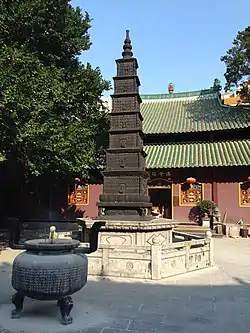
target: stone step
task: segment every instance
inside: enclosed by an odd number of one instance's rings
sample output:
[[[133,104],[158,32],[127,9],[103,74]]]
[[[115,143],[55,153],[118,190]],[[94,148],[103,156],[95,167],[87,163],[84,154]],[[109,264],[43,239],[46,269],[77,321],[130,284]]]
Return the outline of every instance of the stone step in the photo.
[[[224,236],[217,234],[214,230],[210,230],[210,228],[207,228],[195,225],[178,225],[174,230],[185,233],[191,234],[196,236],[205,237],[207,232],[207,231],[211,231],[213,236],[213,237],[217,237],[220,238]]]

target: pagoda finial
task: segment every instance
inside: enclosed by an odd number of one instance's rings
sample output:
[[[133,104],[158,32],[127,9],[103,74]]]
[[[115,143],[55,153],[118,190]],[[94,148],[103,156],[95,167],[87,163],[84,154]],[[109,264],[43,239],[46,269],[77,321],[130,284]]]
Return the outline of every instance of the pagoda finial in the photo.
[[[129,30],[126,30],[126,37],[124,41],[123,49],[124,51],[122,53],[123,58],[131,58],[133,55],[131,42],[129,35]]]

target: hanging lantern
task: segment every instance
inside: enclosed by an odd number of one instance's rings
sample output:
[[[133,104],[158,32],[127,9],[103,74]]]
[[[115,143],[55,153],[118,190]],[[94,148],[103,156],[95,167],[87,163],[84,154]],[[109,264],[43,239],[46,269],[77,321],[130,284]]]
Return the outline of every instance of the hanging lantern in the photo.
[[[80,178],[75,178],[75,182],[78,183],[80,182]]]
[[[248,176],[247,181],[250,182],[250,176]]]
[[[196,179],[192,177],[190,177],[186,179],[186,183],[190,184],[191,185],[195,183],[196,183]]]

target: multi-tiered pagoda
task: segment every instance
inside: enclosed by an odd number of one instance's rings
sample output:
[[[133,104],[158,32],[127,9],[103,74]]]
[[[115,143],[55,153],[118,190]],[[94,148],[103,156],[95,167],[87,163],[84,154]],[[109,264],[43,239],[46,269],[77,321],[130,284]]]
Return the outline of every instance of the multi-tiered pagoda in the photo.
[[[133,57],[131,41],[127,30],[121,59],[116,60],[117,68],[117,76],[114,77],[114,93],[112,97],[112,111],[110,115],[109,147],[106,154],[106,169],[103,173],[104,179],[104,184],[103,193],[100,197],[100,202],[97,204],[99,208],[99,216],[114,220],[129,219],[144,219],[149,218],[147,209],[151,207],[150,198],[147,194],[147,183],[148,175],[145,168],[145,160],[146,154],[143,149],[143,145],[142,116],[140,110],[141,99],[139,93],[140,82],[137,73],[138,66],[137,59]]]

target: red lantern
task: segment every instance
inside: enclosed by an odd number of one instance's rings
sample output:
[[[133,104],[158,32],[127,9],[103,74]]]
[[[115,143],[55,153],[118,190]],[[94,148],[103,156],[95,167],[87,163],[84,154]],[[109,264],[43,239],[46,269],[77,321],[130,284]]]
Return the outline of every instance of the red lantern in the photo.
[[[190,177],[186,179],[186,181],[187,183],[192,185],[192,184],[196,183],[196,179],[192,177]]]
[[[80,178],[75,178],[75,182],[79,183],[80,182]]]

